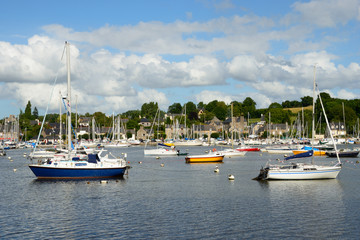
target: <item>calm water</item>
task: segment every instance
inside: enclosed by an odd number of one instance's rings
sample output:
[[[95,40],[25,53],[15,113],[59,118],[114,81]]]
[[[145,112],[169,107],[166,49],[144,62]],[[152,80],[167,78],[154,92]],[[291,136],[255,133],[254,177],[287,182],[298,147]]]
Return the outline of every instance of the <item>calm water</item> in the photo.
[[[120,180],[111,180],[106,184],[101,184],[99,180],[89,181],[38,181],[27,166],[29,162],[23,155],[31,150],[9,150],[6,157],[0,157],[0,227],[0,239],[285,239],[358,239],[360,228],[360,164],[355,163],[356,159],[343,159],[346,164],[336,180],[258,182],[251,179],[257,175],[260,168],[269,159],[281,158],[283,156],[254,153],[249,153],[244,157],[225,159],[223,164],[219,164],[220,172],[214,173],[215,164],[185,164],[184,156],[155,158],[151,157],[144,158],[142,146],[123,149],[110,149],[111,152],[119,155],[126,151],[132,166],[128,176]],[[194,148],[179,148],[194,153],[202,153],[209,148],[202,147]],[[235,181],[230,181],[226,178],[231,172],[235,177]],[[333,159],[322,157],[316,161],[332,161]]]

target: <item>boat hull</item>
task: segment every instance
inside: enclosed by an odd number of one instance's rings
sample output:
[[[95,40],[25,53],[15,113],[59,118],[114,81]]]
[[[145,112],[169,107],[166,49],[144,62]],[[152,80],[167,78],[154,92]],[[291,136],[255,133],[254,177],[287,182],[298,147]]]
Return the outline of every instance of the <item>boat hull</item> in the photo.
[[[187,163],[209,163],[218,162],[222,162],[224,158],[224,155],[220,155],[210,156],[203,155],[201,156],[189,156],[185,157],[186,164]]]
[[[147,156],[176,156],[178,155],[178,151],[170,149],[171,150],[167,149],[163,149],[159,148],[160,149],[145,149],[144,151],[144,155]]]
[[[306,170],[296,169],[287,169],[289,170],[281,169],[271,169],[267,170],[267,176],[265,180],[305,180],[326,179],[335,179],[339,173],[341,169],[341,167],[337,166],[333,167],[325,167],[327,168],[322,167],[317,169]]]
[[[346,158],[350,158],[348,157],[355,158],[358,156],[359,152],[360,151],[348,151],[346,152],[338,152],[339,157]],[[329,157],[337,157],[336,154],[336,152],[326,152],[326,155]]]
[[[29,169],[30,168],[37,178],[46,179],[73,179],[96,178],[119,178],[124,176],[127,167],[121,167],[99,168],[100,167],[94,168],[84,168],[58,167],[39,165],[29,165]]]
[[[326,151],[318,150],[314,150],[313,155],[316,156],[326,156]],[[292,151],[294,155],[295,155],[307,152],[309,150],[294,150]]]
[[[249,151],[260,151],[260,148],[256,148],[248,147],[250,148],[245,147],[243,148],[236,148],[237,151],[246,151],[244,152]]]

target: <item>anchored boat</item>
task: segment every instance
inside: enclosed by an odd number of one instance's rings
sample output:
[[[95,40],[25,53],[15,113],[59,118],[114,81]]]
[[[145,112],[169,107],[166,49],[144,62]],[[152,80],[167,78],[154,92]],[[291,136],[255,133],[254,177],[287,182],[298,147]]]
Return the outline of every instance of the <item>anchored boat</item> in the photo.
[[[102,157],[101,153],[97,154],[88,154],[87,159],[82,160],[77,157],[73,157],[71,126],[71,98],[70,75],[70,47],[68,41],[65,44],[67,59],[68,80],[67,83],[67,105],[68,131],[67,135],[68,149],[68,153],[66,157],[56,158],[49,159],[45,161],[40,160],[35,164],[30,164],[29,167],[37,178],[58,179],[99,178],[103,178],[122,177],[130,166],[127,165],[126,158],[121,158],[113,156],[110,159],[108,154]],[[36,149],[36,144],[34,150]]]
[[[186,157],[185,158],[186,163],[211,163],[222,162],[224,158],[225,155],[218,152],[215,152],[211,151],[207,154],[197,155],[190,155]]]

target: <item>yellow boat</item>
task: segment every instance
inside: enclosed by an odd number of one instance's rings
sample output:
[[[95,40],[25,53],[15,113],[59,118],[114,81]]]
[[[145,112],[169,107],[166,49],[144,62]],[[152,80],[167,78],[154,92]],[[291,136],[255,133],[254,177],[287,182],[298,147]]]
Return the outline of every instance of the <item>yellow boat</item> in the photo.
[[[224,154],[221,154],[217,152],[209,152],[209,154],[197,155],[192,155],[185,157],[186,164],[187,163],[211,163],[222,162],[224,158]]]
[[[326,151],[320,150],[314,150],[313,153],[314,156],[326,156]],[[310,150],[293,150],[293,154],[295,155],[309,151]]]

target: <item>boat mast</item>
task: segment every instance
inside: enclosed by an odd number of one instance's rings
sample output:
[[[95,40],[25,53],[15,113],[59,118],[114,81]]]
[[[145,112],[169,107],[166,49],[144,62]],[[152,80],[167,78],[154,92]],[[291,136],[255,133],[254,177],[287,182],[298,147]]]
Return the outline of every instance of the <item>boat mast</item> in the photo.
[[[345,138],[346,136],[346,130],[345,117],[344,103],[345,102],[342,102],[343,116],[343,121],[345,132]]]
[[[234,135],[233,137],[234,126],[233,119],[234,121],[233,116],[233,103],[231,103],[231,137],[232,149],[234,146]]]
[[[314,144],[315,128],[315,96],[316,98],[315,94],[316,82],[315,84],[316,70],[316,65],[314,65],[314,72],[313,89],[313,101],[312,118],[312,139],[311,143],[313,152],[312,157],[312,164],[314,164]]]
[[[60,92],[60,110],[59,108],[60,117],[59,122],[60,120],[60,124],[59,128],[60,126],[59,135],[59,146],[61,151],[62,147],[62,110],[61,112],[62,104],[62,97]]]
[[[68,130],[67,134],[68,136],[68,157],[70,161],[71,142],[72,141],[71,138],[71,89],[70,66],[70,44],[66,41],[65,43],[66,47],[67,65],[67,89],[68,113]]]

